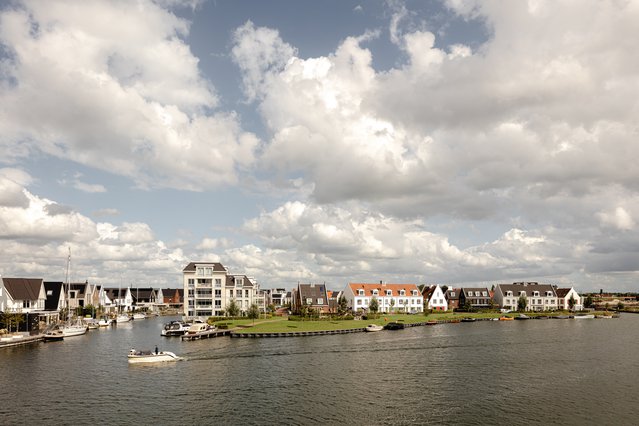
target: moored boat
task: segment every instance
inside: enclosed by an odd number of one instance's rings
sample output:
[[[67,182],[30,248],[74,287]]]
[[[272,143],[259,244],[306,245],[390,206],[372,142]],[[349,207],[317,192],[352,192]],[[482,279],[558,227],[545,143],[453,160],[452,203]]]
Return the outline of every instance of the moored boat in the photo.
[[[109,318],[103,317],[98,322],[99,327],[104,327],[108,326],[112,324],[113,320]]]
[[[436,320],[430,320],[426,322],[426,325],[437,325],[438,323],[438,321]]]
[[[59,329],[60,329],[65,337],[72,337],[82,335],[86,333],[88,329],[88,326],[79,321],[75,322],[70,322],[60,325]]]
[[[511,321],[515,319],[513,317],[503,316],[498,319],[501,321]]]
[[[405,324],[398,322],[390,322],[384,326],[384,329],[389,330],[398,330],[403,329],[405,328]]]
[[[468,317],[466,317],[461,319],[461,322],[475,322],[476,320],[476,318]]]
[[[130,349],[128,356],[128,362],[132,364],[137,363],[149,363],[166,362],[177,361],[183,359],[175,354],[175,353],[167,351],[158,351],[157,346],[155,351],[138,351],[134,349]]]
[[[530,317],[524,314],[520,314],[520,315],[514,318],[517,320],[526,320],[530,319]]]
[[[383,326],[374,324],[370,324],[366,327],[366,331],[369,332],[375,332],[383,330],[384,328]]]
[[[195,340],[209,337],[217,332],[217,328],[208,324],[204,323],[196,323],[191,325],[186,333],[182,337],[182,339],[191,340]]]
[[[182,321],[171,321],[165,324],[161,332],[161,335],[166,337],[177,336],[181,336],[185,334],[189,329],[191,324],[186,323]]]
[[[574,319],[593,319],[595,318],[594,314],[579,314],[574,316]]]
[[[54,329],[47,331],[43,336],[44,341],[60,341],[64,339],[64,335],[62,331],[58,328],[54,328]]]
[[[128,315],[124,314],[121,314],[117,316],[115,320],[116,323],[123,323],[131,321],[131,319]]]
[[[133,320],[137,320],[146,319],[146,315],[143,313],[137,312],[139,313],[134,313],[132,317]]]

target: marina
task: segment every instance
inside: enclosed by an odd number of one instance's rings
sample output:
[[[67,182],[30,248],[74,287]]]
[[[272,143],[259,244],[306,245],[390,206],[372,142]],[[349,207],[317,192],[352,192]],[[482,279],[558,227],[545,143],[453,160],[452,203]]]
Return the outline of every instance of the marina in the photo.
[[[478,320],[472,324],[442,323],[435,327],[416,326],[390,332],[313,335],[298,339],[276,338],[254,339],[221,338],[190,341],[163,338],[160,333],[165,323],[179,318],[155,318],[92,330],[81,336],[55,343],[34,342],[1,350],[0,381],[5,391],[0,414],[1,424],[60,424],[54,413],[62,410],[87,423],[129,424],[132,418],[168,425],[193,424],[379,424],[438,423],[471,424],[513,424],[512,418],[524,424],[611,424],[633,424],[631,410],[638,387],[634,378],[639,375],[635,354],[639,349],[638,341],[617,336],[636,336],[639,315],[624,315],[613,321],[516,321],[505,323]],[[180,362],[156,362],[139,369],[127,362],[129,350],[152,351],[156,346],[184,359]],[[61,380],[74,391],[68,399],[52,398]],[[213,398],[216,404],[203,404],[198,412],[184,413],[194,400]],[[533,369],[520,369],[521,364],[533,364],[543,358],[544,375]],[[548,410],[548,400],[572,407],[570,411]],[[509,401],[497,410],[485,410],[485,403]],[[381,365],[372,376],[362,368],[367,365]],[[593,382],[608,390],[604,393],[590,391]],[[30,399],[19,398],[25,388],[29,389]],[[386,401],[379,406],[366,403],[372,399]],[[400,408],[409,404],[421,407],[410,411]],[[101,403],[87,403],[86,395]],[[551,387],[543,376],[553,377]],[[327,401],[333,409],[325,410]]]

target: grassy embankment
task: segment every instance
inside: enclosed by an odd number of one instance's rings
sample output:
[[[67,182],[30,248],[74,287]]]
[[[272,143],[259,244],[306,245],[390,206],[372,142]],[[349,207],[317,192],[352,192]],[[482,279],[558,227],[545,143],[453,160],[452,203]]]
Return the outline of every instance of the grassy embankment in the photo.
[[[416,323],[434,320],[439,321],[453,321],[468,317],[480,319],[497,318],[505,315],[498,312],[477,313],[451,312],[447,313],[416,314],[412,315],[402,314],[380,314],[378,319],[358,320],[333,320],[311,321],[290,321],[285,318],[279,318],[248,320],[219,321],[215,324],[227,324],[229,328],[239,333],[270,333],[345,330],[365,327],[369,324],[378,324],[383,325],[392,321],[400,321],[406,323]],[[525,312],[528,317],[568,314],[570,312]],[[509,313],[504,316],[516,317],[520,313]],[[595,312],[595,314],[605,314],[602,312]]]

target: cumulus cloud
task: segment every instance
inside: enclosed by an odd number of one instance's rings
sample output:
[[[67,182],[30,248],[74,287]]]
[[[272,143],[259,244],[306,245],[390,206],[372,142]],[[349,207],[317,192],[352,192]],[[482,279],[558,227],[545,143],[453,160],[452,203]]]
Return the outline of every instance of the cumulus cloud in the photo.
[[[40,151],[131,178],[141,187],[168,187],[192,190],[199,190],[237,182],[237,169],[251,165],[258,141],[255,135],[242,131],[235,112],[213,112],[219,103],[215,90],[200,74],[198,61],[184,41],[190,24],[150,1],[131,3],[95,1],[77,2],[69,1],[51,2],[27,0],[19,4],[4,7],[0,12],[0,39],[7,56],[2,62],[0,129],[3,135],[0,146],[5,161],[16,161],[34,151]],[[101,187],[80,185],[80,190],[101,191]],[[208,167],[213,162],[218,166]]]

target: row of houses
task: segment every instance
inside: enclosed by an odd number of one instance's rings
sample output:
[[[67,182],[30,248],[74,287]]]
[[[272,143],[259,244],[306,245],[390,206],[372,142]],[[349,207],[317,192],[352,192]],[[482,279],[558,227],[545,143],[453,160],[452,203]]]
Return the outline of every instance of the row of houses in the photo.
[[[111,288],[87,282],[79,283],[65,283],[57,281],[46,281],[42,278],[9,278],[1,277],[0,282],[0,313],[21,314],[25,316],[28,329],[36,328],[41,321],[47,324],[58,321],[61,312],[69,310],[73,311],[91,306],[105,315],[117,312],[131,312],[137,309],[154,311],[162,307],[171,307],[182,306],[183,289],[125,288]]]
[[[375,284],[369,283],[349,283],[343,291],[327,291],[325,284],[299,284],[292,292],[292,310],[297,313],[305,306],[323,313],[337,312],[339,298],[343,296],[346,300],[348,309],[354,312],[367,312],[374,298],[378,312],[420,313],[426,309],[434,311],[444,311],[462,309],[482,309],[497,308],[517,311],[522,300],[528,311],[568,310],[583,310],[582,299],[574,288],[562,288],[549,284],[540,284],[536,282],[521,282],[510,284],[499,284],[490,289],[483,287],[446,288],[439,285],[421,286],[414,284],[389,284],[381,282]]]

